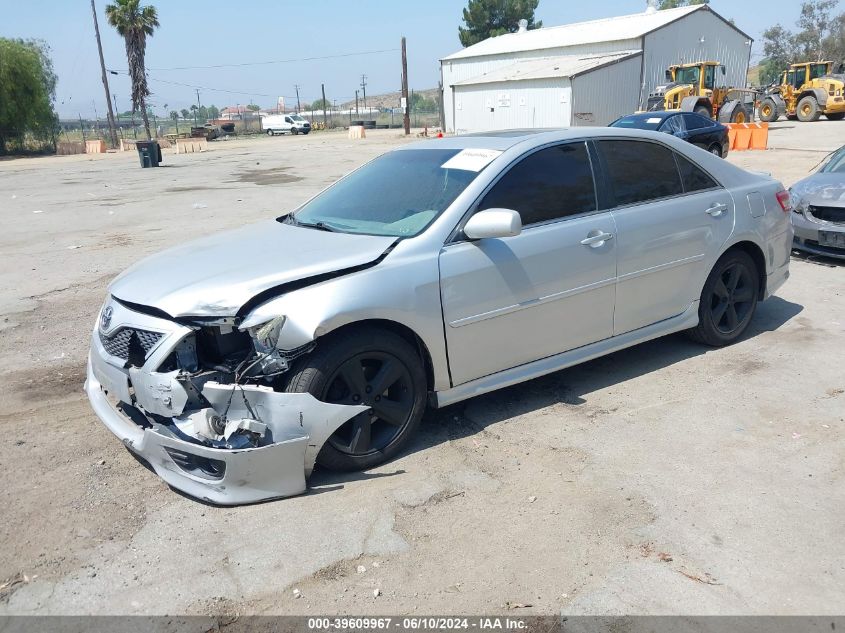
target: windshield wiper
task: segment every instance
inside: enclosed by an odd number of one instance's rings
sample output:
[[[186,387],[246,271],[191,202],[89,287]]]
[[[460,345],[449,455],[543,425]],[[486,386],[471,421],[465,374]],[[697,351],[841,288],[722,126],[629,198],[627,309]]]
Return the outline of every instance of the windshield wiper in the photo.
[[[323,222],[319,221],[313,223],[303,222],[296,219],[293,214],[289,214],[286,218],[287,222],[294,225],[308,228],[312,228],[329,232],[339,232],[337,228]]]

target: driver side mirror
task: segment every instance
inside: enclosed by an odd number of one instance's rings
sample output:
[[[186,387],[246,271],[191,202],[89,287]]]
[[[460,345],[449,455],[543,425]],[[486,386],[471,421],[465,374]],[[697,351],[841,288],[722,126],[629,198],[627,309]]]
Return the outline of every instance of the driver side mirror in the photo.
[[[467,222],[464,228],[464,235],[471,240],[490,238],[514,237],[520,234],[522,227],[521,217],[517,211],[509,209],[495,208],[477,212]]]
[[[726,75],[726,67],[723,65],[720,66],[721,73],[723,76]]]

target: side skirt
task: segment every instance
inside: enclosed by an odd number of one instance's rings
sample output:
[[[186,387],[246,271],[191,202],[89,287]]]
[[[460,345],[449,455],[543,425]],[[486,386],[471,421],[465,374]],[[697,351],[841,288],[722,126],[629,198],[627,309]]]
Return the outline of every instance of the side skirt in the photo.
[[[640,343],[694,327],[698,324],[698,309],[699,303],[697,299],[681,314],[648,326],[597,342],[474,380],[435,394],[436,407],[444,407],[486,393],[532,379],[612,353]]]

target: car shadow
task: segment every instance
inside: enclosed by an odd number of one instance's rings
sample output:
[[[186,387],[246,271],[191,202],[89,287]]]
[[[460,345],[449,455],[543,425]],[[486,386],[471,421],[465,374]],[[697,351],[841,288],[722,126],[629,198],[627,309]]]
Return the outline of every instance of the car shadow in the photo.
[[[559,404],[579,406],[587,403],[590,394],[616,384],[640,377],[706,353],[719,353],[720,349],[710,347],[691,341],[681,332],[646,342],[563,370],[474,398],[442,409],[428,411],[415,441],[404,454],[410,454],[442,443],[475,435],[490,425]],[[763,333],[779,329],[803,310],[803,306],[775,296],[760,304],[750,326],[741,340],[747,340]],[[471,418],[465,414],[469,403],[475,404]]]
[[[794,249],[791,255],[793,259],[831,268],[838,268],[845,267],[845,259],[840,259]]]

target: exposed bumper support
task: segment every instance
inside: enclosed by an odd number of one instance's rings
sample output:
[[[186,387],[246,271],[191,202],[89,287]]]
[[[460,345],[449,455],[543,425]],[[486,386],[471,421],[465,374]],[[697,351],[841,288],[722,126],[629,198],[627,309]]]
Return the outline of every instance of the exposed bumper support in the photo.
[[[132,451],[145,459],[162,479],[172,486],[192,496],[220,505],[236,505],[301,494],[306,488],[306,476],[310,475],[317,453],[329,436],[346,421],[368,409],[363,406],[334,405],[320,402],[308,393],[280,393],[264,388],[244,385],[232,400],[229,415],[246,415],[246,402],[267,425],[272,434],[271,443],[253,448],[235,449],[216,448],[178,438],[168,427],[149,423],[140,410],[124,402],[115,405],[109,397],[128,393],[128,377],[122,372],[93,354],[89,359],[85,389],[95,412],[104,424]],[[216,411],[225,407],[233,386],[207,382],[202,392]]]

